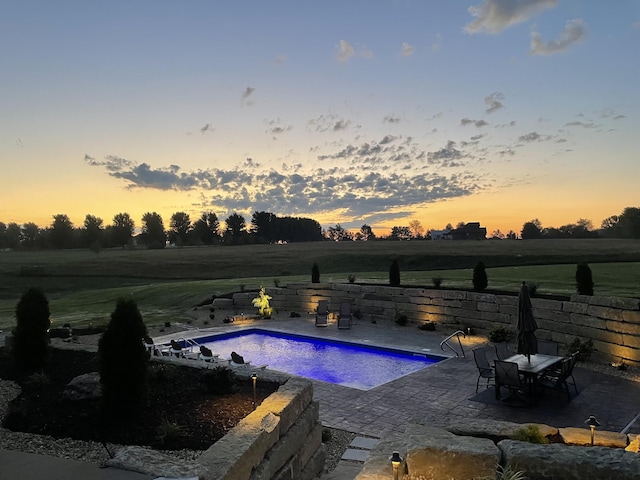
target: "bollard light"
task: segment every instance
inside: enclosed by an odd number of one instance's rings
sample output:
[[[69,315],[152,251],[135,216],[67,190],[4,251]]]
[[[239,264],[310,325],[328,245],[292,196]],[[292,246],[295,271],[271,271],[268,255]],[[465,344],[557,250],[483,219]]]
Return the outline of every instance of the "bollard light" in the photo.
[[[597,420],[594,415],[592,415],[584,422],[589,425],[591,433],[591,444],[593,447],[594,443],[594,436],[596,427],[597,427],[601,425]]]
[[[255,373],[254,372],[251,376],[251,377],[253,384],[253,395],[254,401],[253,399],[254,409],[257,407],[257,395],[256,388],[257,378],[257,374]]]
[[[394,451],[389,459],[393,467],[393,480],[398,480],[399,471],[399,467],[402,461],[403,460],[398,451]]]

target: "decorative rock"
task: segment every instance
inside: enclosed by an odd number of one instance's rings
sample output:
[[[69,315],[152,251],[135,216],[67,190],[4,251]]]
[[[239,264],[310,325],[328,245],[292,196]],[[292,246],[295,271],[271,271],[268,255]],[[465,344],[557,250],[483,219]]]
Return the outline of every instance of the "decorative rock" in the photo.
[[[505,440],[498,443],[498,447],[502,451],[506,466],[511,466],[517,470],[524,471],[526,478],[534,479],[592,480],[611,479],[640,480],[640,456],[623,450],[596,446],[588,448],[558,444],[539,445],[510,440]]]
[[[496,467],[500,460],[500,453],[494,442],[488,439],[458,436],[439,428],[416,425],[409,425],[405,432],[407,443],[406,461],[408,473],[412,476],[418,476],[426,480],[443,478],[452,479],[467,479],[494,476]]]
[[[635,436],[635,438],[632,438],[632,435],[629,435],[629,440],[630,440],[629,444],[625,449],[625,451],[639,453],[640,449],[640,435]]]
[[[202,473],[202,467],[196,463],[171,458],[157,451],[137,446],[128,446],[119,450],[113,458],[106,461],[106,466],[123,469],[154,476],[162,476],[170,478],[191,477],[198,477],[199,473]]]
[[[580,446],[591,445],[591,431],[587,428],[582,428],[569,427],[565,428],[560,428],[559,433],[563,439],[564,443],[568,445],[578,445]],[[596,446],[620,448],[626,448],[628,439],[626,435],[621,433],[606,431],[602,431],[596,430],[594,437],[594,445]]]
[[[63,392],[63,398],[64,398],[74,401],[99,398],[102,396],[102,387],[100,383],[100,376],[98,372],[92,372],[78,376],[71,380]]]
[[[545,437],[558,434],[558,429],[544,424],[531,423],[525,424],[521,424],[504,421],[490,420],[475,418],[466,419],[450,423],[445,429],[456,435],[490,438],[496,440],[509,439],[513,439],[517,431],[531,425],[537,426],[541,433]]]

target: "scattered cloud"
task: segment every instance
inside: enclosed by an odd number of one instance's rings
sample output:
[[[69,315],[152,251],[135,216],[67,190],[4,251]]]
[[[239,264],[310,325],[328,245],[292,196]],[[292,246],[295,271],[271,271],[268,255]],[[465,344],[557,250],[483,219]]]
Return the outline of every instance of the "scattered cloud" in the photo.
[[[364,46],[358,45],[355,47],[345,40],[341,39],[338,44],[336,48],[336,54],[339,61],[344,62],[348,61],[351,57],[357,56],[368,59],[373,57],[373,52]]]
[[[274,136],[282,134],[287,132],[293,130],[293,125],[288,124],[284,124],[279,118],[274,120],[264,120],[268,127],[266,133],[270,134]]]
[[[487,106],[486,113],[492,113],[505,107],[502,101],[504,99],[504,95],[499,92],[495,92],[484,98],[484,101]]]
[[[416,169],[400,170],[407,173],[387,172],[350,165],[342,167],[319,168],[303,173],[299,164],[288,168],[259,170],[259,164],[247,157],[241,169],[212,169],[187,172],[175,164],[165,168],[154,168],[145,163],[138,164],[119,157],[109,156],[103,161],[98,161],[86,154],[85,159],[90,165],[105,167],[109,176],[125,181],[128,189],[138,188],[162,190],[199,190],[199,205],[217,209],[220,215],[233,212],[270,211],[277,214],[296,215],[340,210],[342,216],[356,219],[384,215],[396,215],[399,208],[470,195],[482,189],[480,176],[467,172],[449,175],[424,171],[416,173]],[[401,147],[387,151],[383,146],[394,142],[390,136],[385,136],[379,144],[366,143],[349,150],[349,155],[358,158],[385,153],[390,160],[402,152]],[[448,144],[449,153],[434,153],[435,163],[441,164],[464,155],[456,152],[453,144]]]
[[[212,132],[215,130],[213,126],[209,123],[207,123],[207,124],[200,128],[200,132],[203,134],[208,132]]]
[[[404,42],[403,41],[401,48],[401,55],[405,57],[411,56],[414,52],[414,47],[408,43]]]
[[[434,152],[428,152],[427,157],[429,164],[437,164],[441,166],[452,167],[458,167],[464,165],[458,161],[468,156],[456,148],[456,142],[449,140],[446,146]]]
[[[285,63],[288,61],[288,57],[286,55],[282,54],[279,54],[273,59],[273,63],[277,65],[280,65]]]
[[[318,132],[337,132],[345,130],[351,125],[351,121],[332,114],[322,115],[307,122],[307,126],[312,130]]]
[[[393,124],[400,123],[401,119],[397,116],[391,115],[386,115],[383,119],[383,123],[388,123]]]
[[[553,137],[549,135],[542,135],[537,132],[534,131],[518,137],[518,141],[523,142],[529,143],[533,142],[546,141],[553,139]]]
[[[534,55],[550,55],[565,51],[572,45],[582,42],[587,36],[585,24],[581,18],[568,21],[560,35],[559,40],[551,40],[546,43],[544,43],[539,33],[535,32],[531,32],[530,53]]]
[[[464,27],[465,31],[470,34],[481,33],[498,34],[507,28],[525,21],[535,16],[544,10],[555,7],[558,3],[558,0],[485,0],[478,6],[472,6],[468,8],[468,11],[475,19]]]
[[[572,121],[574,122],[569,122],[564,125],[567,126],[577,126],[585,128],[595,128],[599,126],[592,122]]]
[[[473,125],[478,128],[480,128],[489,125],[489,123],[484,120],[475,120],[467,118],[463,118],[462,120],[461,118],[460,124],[463,126]]]
[[[254,87],[247,86],[243,92],[242,94],[241,101],[242,104],[246,104],[250,105],[253,103],[248,100],[250,96],[254,93],[255,89]]]

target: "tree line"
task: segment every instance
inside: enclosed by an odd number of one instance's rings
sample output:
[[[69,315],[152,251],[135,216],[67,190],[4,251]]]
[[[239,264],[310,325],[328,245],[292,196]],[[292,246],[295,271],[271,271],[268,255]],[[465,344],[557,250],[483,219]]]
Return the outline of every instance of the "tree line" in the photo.
[[[176,212],[171,217],[167,228],[162,217],[158,212],[147,212],[143,216],[139,235],[134,235],[136,224],[128,213],[119,213],[114,216],[111,224],[106,225],[102,218],[87,213],[82,226],[74,226],[66,214],[56,214],[48,227],[42,228],[30,221],[22,225],[13,222],[6,224],[0,221],[0,249],[90,248],[96,250],[103,248],[125,247],[135,243],[150,248],[164,248],[168,242],[179,246],[196,245],[231,245],[264,243],[322,241],[431,240],[431,230],[425,230],[419,220],[411,220],[407,226],[393,226],[387,236],[376,236],[371,226],[365,223],[356,233],[345,229],[339,223],[324,230],[317,221],[309,218],[285,216],[281,217],[269,212],[257,211],[252,214],[249,226],[242,215],[234,212],[226,218],[223,226],[214,212],[205,212],[194,222],[186,212]],[[519,235],[511,230],[506,235],[495,229],[488,238],[498,239],[613,238],[640,238],[640,207],[626,207],[621,214],[608,217],[602,223],[599,229],[595,229],[589,219],[579,219],[576,223],[555,227],[543,227],[538,218],[525,222]],[[449,223],[444,230],[454,230],[453,226]],[[460,221],[455,228],[461,228],[466,224]]]

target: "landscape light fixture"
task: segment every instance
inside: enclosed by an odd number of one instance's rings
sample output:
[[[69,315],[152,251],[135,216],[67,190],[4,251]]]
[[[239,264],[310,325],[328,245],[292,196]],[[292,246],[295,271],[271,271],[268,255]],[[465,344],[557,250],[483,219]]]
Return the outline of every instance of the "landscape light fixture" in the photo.
[[[256,390],[257,374],[255,373],[254,372],[251,376],[251,377],[253,384],[253,398],[254,410],[257,406],[257,395]]]
[[[591,444],[593,447],[594,443],[594,435],[596,427],[597,427],[601,425],[597,420],[594,415],[591,415],[586,421],[585,419],[585,423],[589,425],[591,433]]]
[[[389,459],[393,467],[393,480],[398,480],[399,468],[400,465],[402,461],[403,460],[398,451],[394,451]]]

